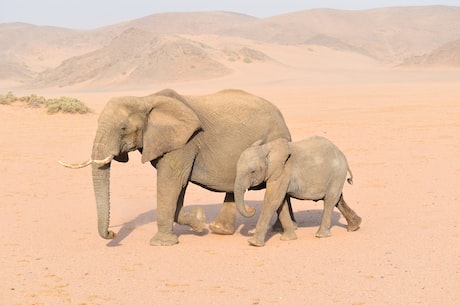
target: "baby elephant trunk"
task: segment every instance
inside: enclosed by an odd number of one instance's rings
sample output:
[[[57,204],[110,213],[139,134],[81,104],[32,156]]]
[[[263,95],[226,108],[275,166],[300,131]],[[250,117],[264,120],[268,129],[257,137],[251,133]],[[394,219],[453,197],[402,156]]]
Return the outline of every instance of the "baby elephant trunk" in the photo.
[[[235,183],[235,193],[234,191],[235,198],[235,202],[239,213],[245,217],[250,217],[254,216],[255,212],[255,208],[246,205],[244,201],[244,196],[246,189],[245,187],[241,187],[237,186],[237,183]]]

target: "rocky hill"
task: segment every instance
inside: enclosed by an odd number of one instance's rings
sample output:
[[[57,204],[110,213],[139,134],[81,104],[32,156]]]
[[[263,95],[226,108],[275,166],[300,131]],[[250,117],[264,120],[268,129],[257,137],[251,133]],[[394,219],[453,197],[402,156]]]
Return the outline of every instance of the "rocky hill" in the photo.
[[[447,43],[436,49],[424,55],[411,57],[405,60],[401,65],[407,67],[441,67],[460,68],[460,39]]]
[[[259,48],[256,44],[287,45],[318,45],[345,52],[358,53],[383,63],[395,66],[400,64],[457,66],[458,40],[460,36],[460,7],[431,6],[427,7],[407,7],[352,11],[324,9],[308,10],[260,19],[245,15],[227,12],[179,13],[156,14],[134,20],[85,31],[32,25],[20,23],[0,24],[0,80],[6,80],[27,86],[42,87],[79,85],[84,86],[106,86],[123,84],[184,81],[218,77],[232,73],[232,61],[236,58],[248,63],[277,60]],[[252,47],[236,44],[231,40],[248,41]]]
[[[231,35],[270,43],[289,44],[316,44],[336,49],[356,52],[370,56],[382,61],[391,62],[396,62],[411,55],[420,55],[460,36],[460,7],[430,6],[432,7],[400,7],[355,11],[324,9],[315,9],[280,15],[245,23],[237,27],[220,31],[220,35]]]
[[[65,60],[62,64],[55,68],[39,73],[33,83],[34,86],[66,86],[86,82],[99,85],[129,84],[159,81],[192,80],[198,75],[200,79],[212,78],[224,75],[230,71],[218,61],[214,60],[212,52],[206,50],[206,46],[185,38],[160,35],[133,28],[126,30],[104,47],[92,52]]]

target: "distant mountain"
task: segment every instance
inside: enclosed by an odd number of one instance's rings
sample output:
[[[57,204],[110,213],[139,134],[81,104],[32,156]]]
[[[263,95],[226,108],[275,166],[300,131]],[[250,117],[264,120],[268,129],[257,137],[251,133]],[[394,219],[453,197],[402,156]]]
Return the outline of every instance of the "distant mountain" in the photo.
[[[460,36],[460,7],[431,6],[427,7],[398,7],[356,11],[325,9],[315,9],[280,15],[242,24],[240,26],[221,30],[218,34],[235,36],[272,43],[285,44],[316,44],[328,47],[361,53],[383,61],[393,62],[412,55],[420,55]]]
[[[192,80],[197,78],[204,79],[218,77],[230,73],[230,70],[217,61],[213,59],[210,53],[206,51],[206,46],[185,38],[156,34],[133,28],[125,30],[120,36],[114,38],[109,44],[98,50],[66,60],[56,68],[47,70],[39,74],[33,83],[34,86],[67,86],[90,81],[97,84],[105,85],[117,83],[136,83],[160,81]]]
[[[155,14],[116,25],[113,26],[116,28],[138,28],[150,32],[158,34],[184,34],[193,35],[216,34],[225,29],[231,28],[252,22],[258,20],[257,18],[242,14],[230,12],[192,12],[190,13],[165,13]],[[110,30],[112,26],[105,28]]]
[[[85,31],[71,30],[62,28],[45,26],[38,26],[22,23],[11,23],[7,24],[0,24],[0,79],[5,79],[9,78],[22,81],[35,77],[37,73],[49,68],[58,66],[65,59],[83,54],[101,47],[104,42],[96,35],[90,34]]]
[[[386,64],[397,65],[403,62],[421,62],[434,64],[449,62],[448,66],[456,66],[456,42],[460,37],[460,7],[430,6],[426,7],[401,7],[356,11],[318,9],[302,11],[261,19],[245,15],[228,12],[172,13],[155,14],[138,19],[90,30],[75,30],[18,23],[0,24],[0,79],[42,87],[55,86],[124,84],[163,81],[171,82],[213,78],[232,73],[231,63],[236,59],[247,62],[277,60],[254,47],[258,44],[281,45],[317,45],[345,52],[351,52],[366,56]],[[232,42],[238,40],[251,42],[252,48]]]

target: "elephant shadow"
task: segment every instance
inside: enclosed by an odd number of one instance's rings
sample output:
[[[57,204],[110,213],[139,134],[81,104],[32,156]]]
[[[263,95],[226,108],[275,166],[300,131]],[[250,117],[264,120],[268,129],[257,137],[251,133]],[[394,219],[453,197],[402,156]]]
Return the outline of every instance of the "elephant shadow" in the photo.
[[[114,230],[116,234],[115,238],[109,241],[107,244],[108,247],[115,247],[120,246],[122,241],[126,238],[138,227],[154,222],[156,219],[156,209],[153,209],[142,213],[133,219],[121,224],[115,225],[111,225],[110,228]],[[117,227],[121,228],[116,232]]]
[[[124,223],[110,226],[110,228],[116,231],[116,228],[120,228],[116,234],[116,237],[108,242],[107,245],[109,247],[114,247],[121,246],[121,242],[126,238],[138,227],[156,222],[157,214],[156,208],[151,210],[147,211],[140,214],[134,218]],[[174,231],[176,234],[183,235],[192,234],[200,236],[207,235],[209,231],[206,227],[201,233],[193,231],[189,226],[182,225],[175,223],[174,226]],[[216,216],[222,204],[213,204],[211,208],[214,212]],[[187,211],[195,207],[202,206],[200,205],[188,205],[182,209]],[[208,217],[208,211],[206,205],[204,208]]]
[[[107,243],[107,247],[115,247],[120,246],[122,241],[126,238],[138,227],[156,222],[157,209],[152,209],[140,214],[131,220],[121,224],[110,226],[114,230],[119,227],[116,237]],[[263,201],[253,201],[247,200],[246,202],[256,209],[256,214],[250,218],[245,218],[237,213],[236,226],[241,235],[248,237],[253,235],[262,207]],[[304,210],[293,212],[298,228],[306,227],[319,227],[322,215],[322,209],[315,209],[311,210]],[[222,202],[208,205],[188,205],[183,207],[186,211],[196,207],[202,207],[205,211],[207,218],[207,225],[216,218],[222,206]],[[174,232],[179,235],[186,235],[191,234],[200,236],[204,236],[212,232],[206,228],[200,233],[193,231],[190,227],[183,225],[176,224],[174,226]],[[340,222],[341,213],[334,211],[332,215],[331,227],[336,226],[345,228],[348,226]],[[271,230],[267,234],[267,240],[279,233]],[[276,215],[273,215],[272,224],[276,221]]]
[[[294,212],[294,217],[296,221],[298,228],[304,228],[319,227],[321,223],[323,209],[306,209]],[[244,236],[249,237],[253,235],[255,230],[256,224],[259,217],[260,211],[262,207],[263,201],[247,201],[247,203],[256,209],[256,214],[252,218],[248,218],[240,217],[243,221],[240,230],[240,234]],[[331,227],[338,226],[338,227],[347,228],[347,225],[339,221],[342,215],[339,211],[333,211],[332,216],[331,223]],[[267,233],[267,240],[279,233],[270,229]],[[272,218],[271,225],[273,225],[276,221],[276,213]],[[303,202],[299,203],[304,205],[307,203]]]

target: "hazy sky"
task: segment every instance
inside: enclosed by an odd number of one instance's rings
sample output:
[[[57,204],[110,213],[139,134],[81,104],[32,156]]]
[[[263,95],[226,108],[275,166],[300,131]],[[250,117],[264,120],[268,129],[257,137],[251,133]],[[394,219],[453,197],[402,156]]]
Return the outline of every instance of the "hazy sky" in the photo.
[[[161,12],[212,11],[230,11],[242,13],[257,17],[266,17],[294,11],[314,8],[361,9],[394,6],[443,5],[460,6],[460,0],[445,0],[441,1],[419,0],[308,0],[0,0],[0,23],[15,22],[24,22],[37,25],[47,25],[80,29],[90,29],[134,19]]]

